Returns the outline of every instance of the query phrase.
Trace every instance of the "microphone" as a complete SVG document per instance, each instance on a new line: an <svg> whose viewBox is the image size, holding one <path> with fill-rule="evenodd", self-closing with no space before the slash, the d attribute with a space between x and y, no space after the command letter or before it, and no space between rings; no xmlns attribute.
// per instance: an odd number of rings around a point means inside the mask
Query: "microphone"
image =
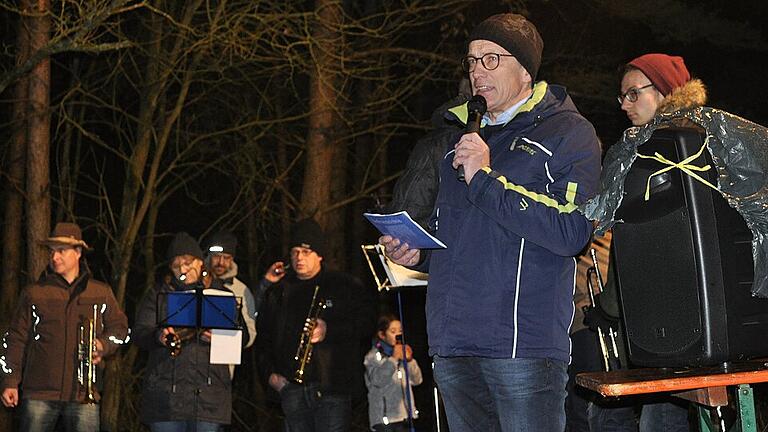
<svg viewBox="0 0 768 432"><path fill-rule="evenodd" d="M480 95L475 95L467 102L468 115L465 133L477 133L480 129L480 124L483 116L487 110L487 103L484 97ZM463 165L459 165L457 169L457 179L463 182L465 179L464 169Z"/></svg>

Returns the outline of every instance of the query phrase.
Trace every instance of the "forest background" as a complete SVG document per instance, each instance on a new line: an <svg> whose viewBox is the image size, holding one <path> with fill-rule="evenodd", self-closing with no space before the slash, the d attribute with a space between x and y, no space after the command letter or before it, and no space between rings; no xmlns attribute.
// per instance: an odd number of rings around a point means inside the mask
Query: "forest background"
<svg viewBox="0 0 768 432"><path fill-rule="evenodd" d="M247 281L255 283L268 265L283 256L290 223L311 215L325 228L330 244L326 265L351 272L374 286L359 245L376 241L376 233L360 215L384 205L415 141L429 129L433 109L457 94L467 32L489 14L510 11L525 14L536 24L546 43L539 79L566 86L580 110L595 126L605 147L616 141L628 124L616 101L620 65L643 52L663 52L684 56L689 69L708 86L710 105L768 125L767 90L761 65L768 47L764 23L768 15L768 1L616 0L519 0L493 1L449 0L291 0L280 2L257 0L0 0L0 174L2 178L2 273L0 277L0 326L5 324L22 286L35 278L45 266L48 254L38 245L56 221L77 221L96 251L87 257L98 278L108 281L130 317L146 289L165 271L164 252L173 233L186 230L201 240L219 227L236 231L240 240L237 261ZM141 430L137 417L141 352L129 345L107 363L102 419L108 430ZM279 411L253 368L251 350L236 377L234 430L263 431L279 428ZM407 294L416 350L424 353L423 292ZM425 404L419 428L430 431L434 420ZM356 429L367 429L363 399L356 416ZM0 430L10 430L10 412L1 411ZM392 306L394 295L384 293L381 302ZM430 403L429 387L416 398Z"/></svg>

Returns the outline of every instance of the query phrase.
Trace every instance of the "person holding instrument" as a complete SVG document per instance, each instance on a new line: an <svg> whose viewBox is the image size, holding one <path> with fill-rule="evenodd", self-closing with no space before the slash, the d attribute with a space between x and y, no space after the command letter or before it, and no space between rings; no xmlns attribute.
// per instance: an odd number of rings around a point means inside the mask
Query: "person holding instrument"
<svg viewBox="0 0 768 432"><path fill-rule="evenodd" d="M211 329L179 328L161 324L167 318L166 303L168 293L202 289L205 272L203 264L203 252L196 240L183 231L173 238L168 250L169 266L173 275L169 283L162 282L148 291L137 310L134 331L135 343L149 354L145 371L142 395L141 421L149 426L151 432L216 432L222 430L222 426L230 423L232 402L230 367L225 364L210 364ZM211 278L211 288L225 290L219 279ZM242 339L245 344L249 340L248 327L244 326Z"/></svg>
<svg viewBox="0 0 768 432"><path fill-rule="evenodd" d="M306 219L292 226L290 246L290 268L284 269L279 262L269 267L264 279L275 284L268 289L263 309L258 318L259 337L257 341L260 371L272 389L278 392L287 428L292 432L348 431L351 423L352 399L356 391L362 395L362 340L372 335L375 324L375 297L367 292L359 280L346 273L325 269L325 238L319 226L314 220Z"/></svg>
<svg viewBox="0 0 768 432"><path fill-rule="evenodd" d="M23 290L2 345L0 356L2 383L2 401L5 406L11 408L21 404L20 422L17 431L52 431L60 417L67 432L90 432L99 430L98 380L94 366L101 364L103 358L112 354L122 345L128 342L128 319L118 305L111 288L104 283L93 279L83 252L88 249L79 226L73 223L57 223L49 238L42 243L50 252L49 264L37 281Z"/></svg>
<svg viewBox="0 0 768 432"><path fill-rule="evenodd" d="M403 342L402 322L393 314L387 313L379 317L376 334L373 346L365 357L364 364L366 368L365 381L368 389L369 419L372 431L379 432L407 432L409 428L409 409L412 418L416 418L418 414L414 402L413 392L411 386L422 384L422 375L420 367L414 358L411 347ZM406 373L404 364L407 365L407 376L408 382L406 385Z"/></svg>
<svg viewBox="0 0 768 432"><path fill-rule="evenodd" d="M535 26L519 14L501 14L489 17L471 30L462 65L470 81L473 95L485 98L487 111L481 118L480 132L471 132L467 103L448 110L444 115L457 129L457 145L441 160L439 188L430 229L448 248L432 251L413 249L398 239L386 235L379 239L391 261L430 273L427 294L427 326L435 378L445 404L450 431L563 431L565 424L564 402L570 347L568 332L573 314L573 294L576 265L574 257L587 245L592 229L591 223L575 209L597 192L600 169L600 148L593 126L579 114L565 89L536 80L544 44ZM464 181L457 180L459 165L464 167Z"/></svg>

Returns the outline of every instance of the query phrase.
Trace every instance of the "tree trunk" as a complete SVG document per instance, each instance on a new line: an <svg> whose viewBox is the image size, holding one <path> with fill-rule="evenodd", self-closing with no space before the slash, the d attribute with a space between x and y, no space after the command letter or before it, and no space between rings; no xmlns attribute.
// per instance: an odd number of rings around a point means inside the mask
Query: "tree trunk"
<svg viewBox="0 0 768 432"><path fill-rule="evenodd" d="M17 80L14 92L14 101L12 111L12 126L13 130L8 152L5 183L4 200L3 224L2 281L0 285L0 323L4 328L15 305L19 288L19 277L22 266L21 258L23 255L22 232L24 189L26 134L27 130L26 115L29 81L26 76ZM17 42L17 65L24 63L29 55L29 20L19 19Z"/></svg>
<svg viewBox="0 0 768 432"><path fill-rule="evenodd" d="M51 216L49 163L50 143L50 58L45 58L31 72L29 82L29 112L27 133L28 139L27 168L27 191L28 197L26 209L28 257L27 267L29 272L28 279L33 280L42 272L47 264L47 251L38 244L48 236ZM37 0L34 9L37 15L32 20L30 40L30 52L34 52L44 46L50 40L50 0Z"/></svg>
<svg viewBox="0 0 768 432"><path fill-rule="evenodd" d="M335 169L336 155L333 132L337 99L336 88L339 66L335 64L338 60L331 55L338 50L340 37L338 26L342 19L342 6L338 0L315 0L315 22L310 48L315 67L310 77L309 105L310 112L306 154L307 159L303 184L301 202L303 209L303 216L314 216L322 227L327 225L327 215L318 212L331 201L331 176L342 175Z"/></svg>
<svg viewBox="0 0 768 432"><path fill-rule="evenodd" d="M0 284L0 326L5 329L17 300L20 282L19 278L22 267L22 258L24 251L22 241L24 195L23 193L26 157L25 153L27 136L27 127L26 116L29 80L25 75L16 82L12 112L12 124L13 130L7 155L4 200L2 243L4 245L2 255L2 278ZM29 55L29 21L21 18L18 24L16 65L20 65L25 62ZM0 412L0 431L13 431L12 411L3 408ZM21 6L28 7L28 3Z"/></svg>

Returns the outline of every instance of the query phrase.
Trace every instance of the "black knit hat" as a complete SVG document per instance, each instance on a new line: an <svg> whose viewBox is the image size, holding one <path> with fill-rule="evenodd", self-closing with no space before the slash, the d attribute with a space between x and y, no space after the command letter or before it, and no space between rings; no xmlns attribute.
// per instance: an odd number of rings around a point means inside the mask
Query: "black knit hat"
<svg viewBox="0 0 768 432"><path fill-rule="evenodd" d="M234 256L237 246L237 238L231 231L219 231L210 237L206 245L206 253L210 254L219 253L225 253Z"/></svg>
<svg viewBox="0 0 768 432"><path fill-rule="evenodd" d="M167 251L167 259L172 261L177 256L189 255L203 260L203 253L197 241L186 232L179 232L174 237Z"/></svg>
<svg viewBox="0 0 768 432"><path fill-rule="evenodd" d="M468 42L476 40L487 40L498 44L512 54L531 76L533 82L535 81L541 62L543 47L543 41L535 26L522 15L509 13L492 15L476 26L470 33Z"/></svg>
<svg viewBox="0 0 768 432"><path fill-rule="evenodd" d="M289 246L290 248L297 247L303 247L312 250L322 257L325 250L325 236L319 224L314 219L304 219L293 225L291 232L291 238Z"/></svg>

